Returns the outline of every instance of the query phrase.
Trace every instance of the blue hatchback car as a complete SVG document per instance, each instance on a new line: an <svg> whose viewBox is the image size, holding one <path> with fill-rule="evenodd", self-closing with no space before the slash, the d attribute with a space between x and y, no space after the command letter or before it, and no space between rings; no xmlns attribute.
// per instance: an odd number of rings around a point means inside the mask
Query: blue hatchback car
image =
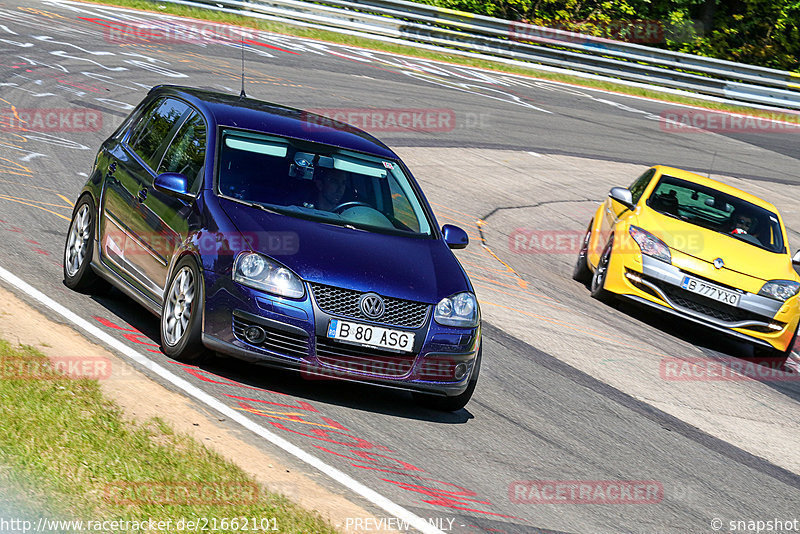
<svg viewBox="0 0 800 534"><path fill-rule="evenodd" d="M64 251L64 281L69 288L85 292L96 291L109 282L160 317L162 351L180 361L196 361L210 352L301 371L308 378L350 380L409 390L421 405L447 411L462 409L473 395L481 363L480 311L470 280L451 251L468 245L466 232L448 224L440 229L428 203L404 162L384 144L362 130L306 112L242 97L186 87L157 86L100 148L92 172L76 203Z"/></svg>

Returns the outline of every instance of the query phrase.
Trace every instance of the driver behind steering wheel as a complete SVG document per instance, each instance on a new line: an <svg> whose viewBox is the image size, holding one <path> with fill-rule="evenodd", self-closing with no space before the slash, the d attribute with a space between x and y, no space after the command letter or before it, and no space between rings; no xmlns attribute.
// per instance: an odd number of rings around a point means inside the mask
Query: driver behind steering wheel
<svg viewBox="0 0 800 534"><path fill-rule="evenodd" d="M319 210L332 211L341 204L348 187L348 178L344 172L336 169L322 169L318 171L320 176L315 178L314 182L317 192L315 201L311 207Z"/></svg>

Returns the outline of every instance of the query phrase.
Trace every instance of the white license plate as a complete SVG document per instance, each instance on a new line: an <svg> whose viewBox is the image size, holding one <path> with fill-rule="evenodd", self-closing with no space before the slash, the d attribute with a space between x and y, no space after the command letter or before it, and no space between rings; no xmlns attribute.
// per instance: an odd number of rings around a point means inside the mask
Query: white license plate
<svg viewBox="0 0 800 534"><path fill-rule="evenodd" d="M327 333L328 338L354 343L367 346L377 347L406 352L412 352L414 344L415 334L410 332L386 329L381 327L343 321L336 319L331 319Z"/></svg>
<svg viewBox="0 0 800 534"><path fill-rule="evenodd" d="M682 288L689 291L732 306L738 306L740 298L740 294L689 276L684 276L681 285Z"/></svg>

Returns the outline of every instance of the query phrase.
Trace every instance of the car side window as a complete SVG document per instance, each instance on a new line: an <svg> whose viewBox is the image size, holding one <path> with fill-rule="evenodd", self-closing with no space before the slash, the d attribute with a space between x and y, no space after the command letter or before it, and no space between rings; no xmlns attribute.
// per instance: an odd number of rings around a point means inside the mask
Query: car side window
<svg viewBox="0 0 800 534"><path fill-rule="evenodd" d="M180 128L166 151L158 168L158 174L166 172L173 172L180 173L186 176L188 180L189 191L194 194L199 190L202 182L200 174L204 166L206 141L206 125L200 113L193 112Z"/></svg>
<svg viewBox="0 0 800 534"><path fill-rule="evenodd" d="M157 167L166 145L171 139L174 134L174 128L178 125L181 118L189 109L187 105L175 99L169 98L164 98L154 104L142 117L134 129L128 143L132 150L153 170Z"/></svg>
<svg viewBox="0 0 800 534"><path fill-rule="evenodd" d="M420 227L419 222L410 203L407 198L403 193L393 175L389 174L388 179L389 188L392 201L392 206L395 219L401 223L412 232L420 232Z"/></svg>
<svg viewBox="0 0 800 534"><path fill-rule="evenodd" d="M655 174L656 170L654 169L648 169L645 173L638 178L629 188L630 192L631 191L633 203L636 204L639 200L649 184L651 180Z"/></svg>

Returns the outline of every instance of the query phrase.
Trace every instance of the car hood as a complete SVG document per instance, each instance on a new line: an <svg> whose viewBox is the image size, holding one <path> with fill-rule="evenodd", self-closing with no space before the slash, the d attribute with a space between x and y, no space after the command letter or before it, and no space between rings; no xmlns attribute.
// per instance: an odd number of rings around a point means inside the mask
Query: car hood
<svg viewBox="0 0 800 534"><path fill-rule="evenodd" d="M291 269L306 281L363 291L374 291L382 295L434 304L443 298L462 291L472 291L471 285L455 257L442 240L373 233L267 212L225 199L220 197L220 205L237 228L252 244L251 248L273 258Z"/></svg>
<svg viewBox="0 0 800 534"><path fill-rule="evenodd" d="M796 280L797 275L792 266L791 259L787 253L774 253L732 237L687 222L663 215L651 210L650 214L639 217L637 225L654 234L665 242L672 249L705 261L711 263L718 258L722 258L726 268L748 276L764 280L783 279Z"/></svg>

